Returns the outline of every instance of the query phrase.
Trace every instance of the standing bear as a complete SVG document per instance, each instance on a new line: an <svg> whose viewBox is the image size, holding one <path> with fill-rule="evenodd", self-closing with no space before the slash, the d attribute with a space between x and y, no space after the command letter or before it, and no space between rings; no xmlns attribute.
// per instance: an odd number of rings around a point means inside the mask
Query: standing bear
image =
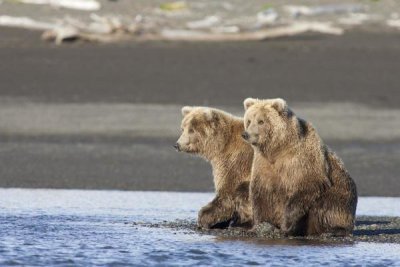
<svg viewBox="0 0 400 267"><path fill-rule="evenodd" d="M241 138L241 134L244 130L243 119L239 118L220 110L204 107L192 107L184 106L182 110L183 119L181 125L181 129L182 133L175 146L176 150L199 155L211 163L213 172L216 195L214 199L200 210L198 216L198 223L201 228L211 228L224 227L228 225L248 227L252 226L252 211L249 196L249 186L251 174L251 168L253 156L253 150L251 146Z"/></svg>
<svg viewBox="0 0 400 267"><path fill-rule="evenodd" d="M244 117L245 129L242 137L253 146L255 154L253 162L250 189L250 196L253 207L254 219L254 225L263 222L268 222L280 229L286 235L319 235L323 233L343 236L351 234L354 226L355 214L357 203L357 194L356 185L346 170L340 158L324 144L314 127L309 123L295 115L283 99L273 99L261 100L249 98L244 101L245 113Z"/></svg>

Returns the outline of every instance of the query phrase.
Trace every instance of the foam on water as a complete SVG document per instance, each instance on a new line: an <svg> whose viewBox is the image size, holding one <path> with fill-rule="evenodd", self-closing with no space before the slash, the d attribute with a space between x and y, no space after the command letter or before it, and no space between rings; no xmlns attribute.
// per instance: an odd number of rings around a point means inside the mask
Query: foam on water
<svg viewBox="0 0 400 267"><path fill-rule="evenodd" d="M237 240L196 234L190 231L179 231L162 228L148 228L131 225L132 221L152 222L181 219L195 219L199 208L210 200L213 195L208 193L127 192L111 191L53 190L0 189L0 265L155 265L230 265L261 264L318 266L323 265L335 266L350 265L400 265L400 245L392 244L378 244L361 242L352 244L320 244L308 241L289 241L271 242L263 240ZM358 215L400 216L400 198L359 198Z"/></svg>

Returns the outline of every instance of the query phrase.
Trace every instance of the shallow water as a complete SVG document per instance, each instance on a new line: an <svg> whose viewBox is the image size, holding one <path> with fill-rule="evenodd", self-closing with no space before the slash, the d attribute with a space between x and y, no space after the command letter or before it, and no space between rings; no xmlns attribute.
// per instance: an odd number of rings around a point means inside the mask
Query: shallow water
<svg viewBox="0 0 400 267"><path fill-rule="evenodd" d="M360 242L348 244L333 244L310 241L288 240L272 241L248 239L231 239L197 234L189 230L183 231L161 228L148 228L132 224L132 222L152 222L173 221L177 219L194 219L199 208L212 198L212 194L201 193L131 192L109 191L56 190L0 189L0 266L17 265L107 265L111 266L144 265L226 265L230 266L251 265L270 265L279 266L296 265L319 266L323 265L336 266L350 265L369 266L400 266L400 244L381 244ZM358 215L400 216L400 198L359 198Z"/></svg>

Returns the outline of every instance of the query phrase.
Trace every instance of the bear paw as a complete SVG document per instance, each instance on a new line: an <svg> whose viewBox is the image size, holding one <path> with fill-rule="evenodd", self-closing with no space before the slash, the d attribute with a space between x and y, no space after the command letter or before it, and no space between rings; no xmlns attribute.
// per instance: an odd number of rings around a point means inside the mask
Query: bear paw
<svg viewBox="0 0 400 267"><path fill-rule="evenodd" d="M208 207L204 207L199 211L198 218L198 226L201 228L207 229L220 228L226 228L230 225L230 220L224 220L215 215L215 212L213 212L213 209Z"/></svg>
<svg viewBox="0 0 400 267"><path fill-rule="evenodd" d="M211 210L207 208L203 208L199 211L198 218L198 224L200 228L210 229L216 223L216 219L212 214Z"/></svg>
<svg viewBox="0 0 400 267"><path fill-rule="evenodd" d="M284 219L284 222L282 223L281 230L282 234L287 237L287 236L291 236L295 235L296 231L296 225Z"/></svg>

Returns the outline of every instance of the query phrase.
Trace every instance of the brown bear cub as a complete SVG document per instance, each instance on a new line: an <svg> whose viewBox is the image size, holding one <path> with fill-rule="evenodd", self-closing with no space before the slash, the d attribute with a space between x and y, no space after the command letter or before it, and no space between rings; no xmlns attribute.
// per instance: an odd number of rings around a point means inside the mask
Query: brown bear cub
<svg viewBox="0 0 400 267"><path fill-rule="evenodd" d="M295 115L283 99L273 99L261 100L248 98L244 101L245 111L244 119L245 129L243 136L253 147L255 152L252 169L252 174L250 186L250 197L253 205L254 225L263 222L268 222L280 229L286 235L319 235L324 233L341 236L351 234L354 226L357 197L356 185L346 170L340 158L324 144L314 127L309 123Z"/></svg>
<svg viewBox="0 0 400 267"><path fill-rule="evenodd" d="M198 223L201 228L218 228L225 227L229 225L234 226L250 227L252 224L252 212L249 197L249 186L251 174L251 168L254 151L251 146L241 138L241 134L244 130L243 119L239 118L220 110L204 107L186 107L182 108L183 119L181 125L182 133L175 146L176 150L198 155L209 161L212 165L216 195L214 199L200 210L198 216Z"/></svg>

